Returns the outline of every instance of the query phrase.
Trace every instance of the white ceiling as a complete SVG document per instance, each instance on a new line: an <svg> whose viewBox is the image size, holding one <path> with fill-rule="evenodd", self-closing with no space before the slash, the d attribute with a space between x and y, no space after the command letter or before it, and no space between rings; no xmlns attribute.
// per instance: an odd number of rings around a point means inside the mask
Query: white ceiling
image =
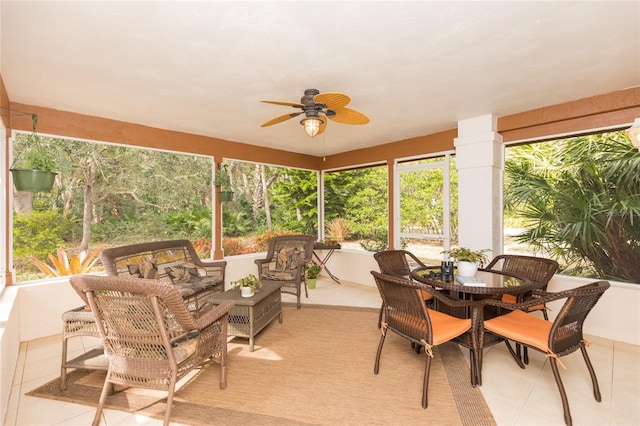
<svg viewBox="0 0 640 426"><path fill-rule="evenodd" d="M11 101L19 102L319 156L342 152L455 128L458 120L491 113L501 116L640 85L640 1L552 1L341 2L138 1L116 2L0 1L1 34L0 69ZM349 106L367 115L371 121L361 127L330 122L324 134L310 140L296 118L262 129L260 123L297 109L258 102L262 99L297 102L307 88L347 93L352 100Z"/></svg>

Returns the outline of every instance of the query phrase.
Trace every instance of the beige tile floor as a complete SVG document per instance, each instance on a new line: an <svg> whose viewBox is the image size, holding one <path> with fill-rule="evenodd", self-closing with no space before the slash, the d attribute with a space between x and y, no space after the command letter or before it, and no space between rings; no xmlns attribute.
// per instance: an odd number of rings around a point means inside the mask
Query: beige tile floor
<svg viewBox="0 0 640 426"><path fill-rule="evenodd" d="M603 402L597 403L593 397L589 375L579 352L561 358L567 369L560 369L567 392L575 425L640 425L640 347L590 336L591 345L588 350L599 380ZM524 370L520 369L510 357L504 344L485 349L482 392L496 420L499 425L564 425L561 402L551 369L544 356L531 350L529 366ZM4 425L86 425L91 423L95 409L81 405L25 396L25 393L59 376L61 335L21 343L18 365L14 377L8 409L4 419ZM321 276L316 289L310 290L309 299L302 298L304 303L380 307L380 299L376 288L345 282L339 285ZM161 425L161 421L113 410L105 410L101 425ZM71 339L70 356L96 344L95 339ZM284 302L295 302L294 296L283 295Z"/></svg>

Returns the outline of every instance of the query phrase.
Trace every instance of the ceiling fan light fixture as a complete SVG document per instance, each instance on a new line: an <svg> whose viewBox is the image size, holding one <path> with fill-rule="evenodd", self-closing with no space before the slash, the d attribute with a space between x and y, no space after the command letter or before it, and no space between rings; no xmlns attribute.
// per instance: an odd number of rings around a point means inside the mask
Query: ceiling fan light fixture
<svg viewBox="0 0 640 426"><path fill-rule="evenodd" d="M318 133L321 125L325 122L318 117L307 117L301 120L300 124L304 126L306 132L311 138L315 137Z"/></svg>
<svg viewBox="0 0 640 426"><path fill-rule="evenodd" d="M640 118L636 118L633 124L630 128L626 129L625 131L629 137L632 143L632 145L640 150Z"/></svg>

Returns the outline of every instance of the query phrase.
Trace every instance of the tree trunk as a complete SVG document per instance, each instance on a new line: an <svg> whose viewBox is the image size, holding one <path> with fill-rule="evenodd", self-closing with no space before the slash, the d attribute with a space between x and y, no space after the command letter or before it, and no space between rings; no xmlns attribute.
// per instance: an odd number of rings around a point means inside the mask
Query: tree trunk
<svg viewBox="0 0 640 426"><path fill-rule="evenodd" d="M14 189L14 194L13 207L16 213L25 214L30 213L33 209L32 203L33 199L33 193L25 191L15 191Z"/></svg>
<svg viewBox="0 0 640 426"><path fill-rule="evenodd" d="M264 206L266 218L267 228L268 230L272 230L272 220L270 210L270 203L267 190L267 183L265 178L264 167L265 166L261 165L261 180Z"/></svg>
<svg viewBox="0 0 640 426"><path fill-rule="evenodd" d="M82 240L80 246L80 250L86 250L89 248L89 244L91 232L92 215L93 209L92 196L93 186L95 182L96 170L96 164L93 160L88 162L87 167L87 172L83 196L84 200L83 219L83 231Z"/></svg>

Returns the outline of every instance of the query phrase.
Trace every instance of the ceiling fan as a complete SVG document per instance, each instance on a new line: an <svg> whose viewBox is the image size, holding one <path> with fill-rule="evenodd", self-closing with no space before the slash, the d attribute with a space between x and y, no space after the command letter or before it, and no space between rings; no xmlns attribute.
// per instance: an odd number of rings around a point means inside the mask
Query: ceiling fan
<svg viewBox="0 0 640 426"><path fill-rule="evenodd" d="M306 116L299 122L304 126L307 133L312 138L317 135L323 133L326 128L328 118L336 122L344 124L361 125L369 123L369 118L363 114L346 106L351 100L349 96L341 93L321 93L316 89L306 89L299 103L263 100L261 102L292 107L301 109L301 111L282 115L274 118L262 124L261 127L267 127L290 119L302 114Z"/></svg>

